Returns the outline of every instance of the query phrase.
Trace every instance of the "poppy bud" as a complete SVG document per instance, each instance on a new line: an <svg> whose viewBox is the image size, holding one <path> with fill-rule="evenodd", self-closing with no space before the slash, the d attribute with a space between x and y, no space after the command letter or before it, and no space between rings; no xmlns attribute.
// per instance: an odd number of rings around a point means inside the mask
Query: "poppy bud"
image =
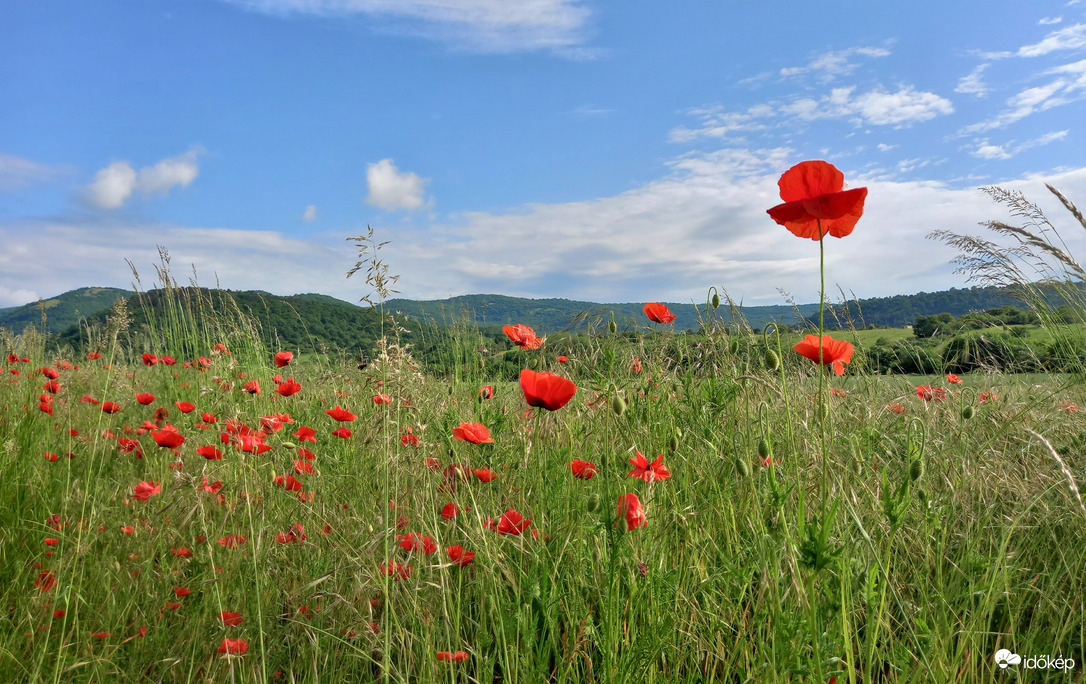
<svg viewBox="0 0 1086 684"><path fill-rule="evenodd" d="M772 451L770 443L768 439L764 437L759 439L757 447L757 452L760 458L764 460L770 458L772 454Z"/></svg>
<svg viewBox="0 0 1086 684"><path fill-rule="evenodd" d="M675 434L670 437L668 445L671 452L677 452L679 445L679 439L681 436L681 431L677 429Z"/></svg>
<svg viewBox="0 0 1086 684"><path fill-rule="evenodd" d="M609 321L608 327L609 331L614 335L617 331L617 325L614 318L614 314L615 313L611 312L610 323Z"/></svg>
<svg viewBox="0 0 1086 684"><path fill-rule="evenodd" d="M737 455L734 460L734 462L737 474L742 478L747 478L750 474L750 469L748 464L742 457Z"/></svg>
<svg viewBox="0 0 1086 684"><path fill-rule="evenodd" d="M626 404L621 395L615 394L612 399L612 409L618 416L622 416L626 409Z"/></svg>
<svg viewBox="0 0 1086 684"><path fill-rule="evenodd" d="M588 498L586 503L586 507L589 512L593 512L597 511L600 505L601 500L598 494L591 494Z"/></svg>
<svg viewBox="0 0 1086 684"><path fill-rule="evenodd" d="M963 408L961 414L963 419L968 420L975 416L975 411L973 406L969 405Z"/></svg>
<svg viewBox="0 0 1086 684"><path fill-rule="evenodd" d="M718 293L714 292L711 301L712 308L715 309L719 307L721 303L720 297Z"/></svg>
<svg viewBox="0 0 1086 684"><path fill-rule="evenodd" d="M764 367L769 371L777 371L780 365L780 359L776 351L768 350L764 356L763 361Z"/></svg>
<svg viewBox="0 0 1086 684"><path fill-rule="evenodd" d="M924 475L924 462L922 458L917 458L910 463L909 474L910 480L914 482L919 480Z"/></svg>

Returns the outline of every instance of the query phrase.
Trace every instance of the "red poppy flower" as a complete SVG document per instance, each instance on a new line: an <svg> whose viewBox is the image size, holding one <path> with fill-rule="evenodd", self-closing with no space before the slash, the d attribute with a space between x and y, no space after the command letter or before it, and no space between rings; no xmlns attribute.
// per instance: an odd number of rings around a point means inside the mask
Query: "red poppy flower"
<svg viewBox="0 0 1086 684"><path fill-rule="evenodd" d="M171 549L172 554L179 558L191 558L193 554L190 548L184 547L180 547L182 548Z"/></svg>
<svg viewBox="0 0 1086 684"><path fill-rule="evenodd" d="M53 619L63 619L66 614L66 609L57 609L53 611Z"/></svg>
<svg viewBox="0 0 1086 684"><path fill-rule="evenodd" d="M557 358L557 361L562 364L568 363L569 360L567 356L563 355L559 355Z"/></svg>
<svg viewBox="0 0 1086 684"><path fill-rule="evenodd" d="M632 493L622 494L617 500L616 515L620 520L624 520L626 524L626 531L631 531L637 527L647 526L647 520L642 506L637 495Z"/></svg>
<svg viewBox="0 0 1086 684"><path fill-rule="evenodd" d="M223 488L225 484L221 481L216 481L209 483L206 477L202 477L203 484L196 486L198 490L214 494L218 494Z"/></svg>
<svg viewBox="0 0 1086 684"><path fill-rule="evenodd" d="M208 460L221 460L223 456L222 452L212 445L209 445L196 448L196 453Z"/></svg>
<svg viewBox="0 0 1086 684"><path fill-rule="evenodd" d="M471 472L473 472L477 479L484 483L487 483L497 478L497 473L487 468L475 469Z"/></svg>
<svg viewBox="0 0 1086 684"><path fill-rule="evenodd" d="M947 382L951 384L962 384L963 382L961 378L955 374L949 372L946 376Z"/></svg>
<svg viewBox="0 0 1086 684"><path fill-rule="evenodd" d="M778 182L781 198L785 202L767 210L770 217L798 237L820 240L826 233L841 239L851 233L862 214L867 193L867 188L844 190L844 174L831 164L824 161L804 161L792 167L783 174Z"/></svg>
<svg viewBox="0 0 1086 684"><path fill-rule="evenodd" d="M527 369L523 369L520 374L520 384L526 400L529 405L543 408L552 411L558 410L567 404L577 391L576 385L570 380L549 372L537 372Z"/></svg>
<svg viewBox="0 0 1086 684"><path fill-rule="evenodd" d="M316 442L316 433L315 429L305 426L300 426L299 429L292 434L300 440L298 441L307 442Z"/></svg>
<svg viewBox="0 0 1086 684"><path fill-rule="evenodd" d="M110 637L111 633L103 631L91 633L91 636L97 638L102 638L102 639Z"/></svg>
<svg viewBox="0 0 1086 684"><path fill-rule="evenodd" d="M501 517L496 527L498 534L504 534L519 535L530 525L532 521L523 517L520 513L513 509L507 509Z"/></svg>
<svg viewBox="0 0 1086 684"><path fill-rule="evenodd" d="M435 541L429 536L416 533L409 533L404 535L399 535L399 545L405 550L409 552L416 551L422 551L428 555L436 552L437 548Z"/></svg>
<svg viewBox="0 0 1086 684"><path fill-rule="evenodd" d="M586 480L590 479L598 473L598 468L594 463L587 461L575 459L569 464L573 475L578 478Z"/></svg>
<svg viewBox="0 0 1086 684"><path fill-rule="evenodd" d="M356 415L347 410L342 408L338 403L335 408L326 410L325 413L335 420L341 422L347 422L354 421L357 417Z"/></svg>
<svg viewBox="0 0 1086 684"><path fill-rule="evenodd" d="M664 455L660 455L650 464L646 457L639 451L635 450L636 457L630 459L629 464L634 465L634 469L629 472L627 476L638 478L650 483L654 481L668 479L670 476L670 472L662 462Z"/></svg>
<svg viewBox="0 0 1086 684"><path fill-rule="evenodd" d="M222 611L218 617L225 627L239 626L243 620L240 612Z"/></svg>
<svg viewBox="0 0 1086 684"><path fill-rule="evenodd" d="M156 495L161 492L161 488L158 482L152 482L142 481L133 487L133 497L141 501L147 501L150 496Z"/></svg>
<svg viewBox="0 0 1086 684"><path fill-rule="evenodd" d="M175 404L179 411L180 411L184 414L187 414L195 410L196 406L189 402L183 401L176 401Z"/></svg>
<svg viewBox="0 0 1086 684"><path fill-rule="evenodd" d="M120 530L121 530L123 534L128 535L133 534L134 530L134 526L121 526Z"/></svg>
<svg viewBox="0 0 1086 684"><path fill-rule="evenodd" d="M60 383L55 380L51 380L43 384L43 391L49 392L51 394L58 394L62 387Z"/></svg>
<svg viewBox="0 0 1086 684"><path fill-rule="evenodd" d="M401 435L401 442L402 446L406 447L410 446L417 447L420 442L419 437L413 433L412 427L408 426Z"/></svg>
<svg viewBox="0 0 1086 684"><path fill-rule="evenodd" d="M465 422L452 429L452 435L456 440L467 441L474 444L493 443L494 441L490 436L488 428L484 425L477 423L469 423Z"/></svg>
<svg viewBox="0 0 1086 684"><path fill-rule="evenodd" d="M176 364L176 360L173 357L166 355L163 356L158 360L165 365L172 366Z"/></svg>
<svg viewBox="0 0 1086 684"><path fill-rule="evenodd" d="M667 306L663 304L655 302L651 302L644 305L643 310L646 316L653 322L663 324L668 324L672 322L676 319L676 315L672 314Z"/></svg>
<svg viewBox="0 0 1086 684"><path fill-rule="evenodd" d="M640 373L643 369L641 360L639 357L635 357L631 363L630 370L634 373Z"/></svg>
<svg viewBox="0 0 1086 684"><path fill-rule="evenodd" d="M381 573L385 576L392 577L394 581L400 581L409 578L411 571L410 565L400 564L390 559L387 564L380 564Z"/></svg>
<svg viewBox="0 0 1086 684"><path fill-rule="evenodd" d="M56 586L57 582L56 578L51 571L45 570L40 572L33 585L42 592L46 592L51 590Z"/></svg>
<svg viewBox="0 0 1086 684"><path fill-rule="evenodd" d="M58 544L59 540L55 538L48 537L43 540L46 545L50 546L54 546Z"/></svg>
<svg viewBox="0 0 1086 684"><path fill-rule="evenodd" d="M158 362L158 358L154 354L148 353L144 353L142 356L142 361L144 365L149 367L154 365Z"/></svg>
<svg viewBox="0 0 1086 684"><path fill-rule="evenodd" d="M851 357L854 350L853 345L846 341L836 340L825 334L821 339L821 364L826 365L832 365L835 374L839 376L845 372L842 364L851 362ZM816 363L820 362L820 347L818 335L807 335L804 339L795 345L794 351Z"/></svg>
<svg viewBox="0 0 1086 684"><path fill-rule="evenodd" d="M451 652L447 651L439 651L436 656L439 661L463 662L468 660L469 656L466 652L462 651Z"/></svg>
<svg viewBox="0 0 1086 684"><path fill-rule="evenodd" d="M384 393L378 393L371 398L373 402L378 405L382 405L389 404L391 400L390 396Z"/></svg>
<svg viewBox="0 0 1086 684"><path fill-rule="evenodd" d="M459 545L446 547L446 551L453 563L461 567L465 567L472 562L475 556L474 552L466 551Z"/></svg>
<svg viewBox="0 0 1086 684"><path fill-rule="evenodd" d="M246 383L242 386L242 391L251 394L256 395L260 395L261 391L261 388L257 380L251 380L250 382Z"/></svg>
<svg viewBox="0 0 1086 684"><path fill-rule="evenodd" d="M102 357L102 354L99 352L91 352L86 355L87 360L96 360Z"/></svg>
<svg viewBox="0 0 1086 684"><path fill-rule="evenodd" d="M247 544L247 540L244 536L237 534L229 534L217 540L218 544L229 550L241 545Z"/></svg>
<svg viewBox="0 0 1086 684"><path fill-rule="evenodd" d="M301 389L300 383L295 382L292 377L288 377L286 381L281 383L277 386L275 391L284 397L288 397L298 393Z"/></svg>
<svg viewBox="0 0 1086 684"><path fill-rule="evenodd" d="M288 491L301 491L303 487L302 482L291 475L283 476L281 475L274 478L274 484L282 487Z"/></svg>
<svg viewBox="0 0 1086 684"><path fill-rule="evenodd" d="M491 399L494 395L494 389L492 385L485 385L479 388L479 397L483 400L487 400Z"/></svg>
<svg viewBox="0 0 1086 684"><path fill-rule="evenodd" d="M537 337L533 329L527 326L520 324L516 324L512 326L503 326L503 330L515 345L527 350L532 350L537 349L542 345L543 340Z"/></svg>
<svg viewBox="0 0 1086 684"><path fill-rule="evenodd" d="M458 506L453 502L449 502L442 507L440 514L444 520L452 520L459 514L460 510Z"/></svg>
<svg viewBox="0 0 1086 684"><path fill-rule="evenodd" d="M43 452L43 458L50 462L55 462L60 458L57 454L53 452Z"/></svg>
<svg viewBox="0 0 1086 684"><path fill-rule="evenodd" d="M348 439L352 437L352 432L349 428L341 427L337 429L332 431L331 434L342 439Z"/></svg>
<svg viewBox="0 0 1086 684"><path fill-rule="evenodd" d="M292 352L286 351L282 351L275 354L273 359L275 366L281 368L287 366L293 360L294 356Z"/></svg>
<svg viewBox="0 0 1086 684"><path fill-rule="evenodd" d="M926 402L934 401L942 401L946 399L946 392L944 388L940 387L935 387L928 385L924 385L916 387L915 391L918 397Z"/></svg>
<svg viewBox="0 0 1086 684"><path fill-rule="evenodd" d="M905 411L905 407L900 404L895 402L890 404L886 406L886 409L891 411L897 414L901 414Z"/></svg>
<svg viewBox="0 0 1086 684"><path fill-rule="evenodd" d="M158 446L168 448L175 449L184 443L185 439L173 425L165 425L160 429L152 432L152 437Z"/></svg>
<svg viewBox="0 0 1086 684"><path fill-rule="evenodd" d="M111 401L105 401L101 403L101 410L106 413L113 414L119 412L121 409L120 405L115 402Z"/></svg>
<svg viewBox="0 0 1086 684"><path fill-rule="evenodd" d="M191 590L186 587L175 586L173 589L174 594L179 598L183 598L191 594Z"/></svg>
<svg viewBox="0 0 1086 684"><path fill-rule="evenodd" d="M249 646L246 640L238 638L236 639L224 638L217 650L218 653L223 654L244 655L247 651Z"/></svg>
<svg viewBox="0 0 1086 684"><path fill-rule="evenodd" d="M308 460L296 460L294 463L294 469L297 474L314 474L316 471L313 465Z"/></svg>
<svg viewBox="0 0 1086 684"><path fill-rule="evenodd" d="M39 368L39 372L48 379L53 380L59 378L59 373L55 368L44 367L40 369Z"/></svg>

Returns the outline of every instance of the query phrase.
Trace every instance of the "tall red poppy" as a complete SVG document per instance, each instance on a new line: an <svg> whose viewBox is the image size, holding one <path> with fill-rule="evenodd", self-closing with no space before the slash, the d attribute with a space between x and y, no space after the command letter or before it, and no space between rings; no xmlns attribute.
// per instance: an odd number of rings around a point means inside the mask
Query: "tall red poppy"
<svg viewBox="0 0 1086 684"><path fill-rule="evenodd" d="M553 411L560 409L568 403L577 391L576 385L570 380L549 372L537 372L527 369L522 369L520 376L520 384L528 405L540 407Z"/></svg>
<svg viewBox="0 0 1086 684"><path fill-rule="evenodd" d="M217 650L217 653L224 654L244 655L247 651L249 646L246 640L238 638L224 638Z"/></svg>
<svg viewBox="0 0 1086 684"><path fill-rule="evenodd" d="M640 501L637 495L633 493L627 493L618 497L616 511L616 517L625 522L626 526L626 531L631 531L639 527L647 526L647 519Z"/></svg>
<svg viewBox="0 0 1086 684"><path fill-rule="evenodd" d="M345 422L354 421L357 417L356 415L337 404L334 409L328 409L324 412L336 421Z"/></svg>
<svg viewBox="0 0 1086 684"><path fill-rule="evenodd" d="M286 351L282 351L274 354L274 364L278 367L285 367L292 361L294 356L292 352Z"/></svg>
<svg viewBox="0 0 1086 684"><path fill-rule="evenodd" d="M503 330L508 337L518 346L524 349L529 350L538 349L542 344L543 340L537 337L534 331L531 327L520 324L516 324L512 326L503 326Z"/></svg>
<svg viewBox="0 0 1086 684"><path fill-rule="evenodd" d="M629 463L635 467L629 472L627 476L638 478L650 483L654 481L668 479L671 475L667 467L662 463L664 455L660 454L651 464L644 455L640 451L635 450L636 457L629 459Z"/></svg>
<svg viewBox="0 0 1086 684"><path fill-rule="evenodd" d="M450 558L453 563L461 567L465 567L473 561L475 553L470 551L464 550L462 546L458 545L452 545L445 549Z"/></svg>
<svg viewBox="0 0 1086 684"><path fill-rule="evenodd" d="M275 391L284 397L288 397L298 393L301 389L301 384L294 381L293 377L288 377L286 381L281 383L277 386Z"/></svg>
<svg viewBox="0 0 1086 684"><path fill-rule="evenodd" d="M162 447L174 449L180 446L184 443L185 439L180 433L175 426L167 424L160 429L152 432L152 436L157 445Z"/></svg>
<svg viewBox="0 0 1086 684"><path fill-rule="evenodd" d="M524 518L522 514L513 509L507 509L501 517L496 527L496 531L500 534L520 535L533 521Z"/></svg>
<svg viewBox="0 0 1086 684"><path fill-rule="evenodd" d="M133 487L133 497L141 501L147 501L150 496L159 494L161 491L161 486L156 482L142 481Z"/></svg>
<svg viewBox="0 0 1086 684"><path fill-rule="evenodd" d="M846 341L836 340L825 334L821 339L821 346L817 335L808 335L793 347L794 351L816 363L820 363L820 346L821 348L821 364L826 365L832 365L835 374L839 376L844 374L843 364L850 362L854 350L853 345Z"/></svg>
<svg viewBox="0 0 1086 684"><path fill-rule="evenodd" d="M844 190L844 174L830 163L823 161L804 161L787 170L779 179L780 197L785 202L767 210L770 217L798 237L820 240L826 233L841 239L851 233L862 214L867 193L867 188Z"/></svg>
<svg viewBox="0 0 1086 684"><path fill-rule="evenodd" d="M643 310L646 316L653 322L663 324L668 324L672 322L676 319L676 315L670 312L669 308L663 304L655 302L651 302L644 305Z"/></svg>
<svg viewBox="0 0 1086 684"><path fill-rule="evenodd" d="M590 479L598 473L598 468L593 462L576 459L569 463L573 475L578 478L586 480Z"/></svg>
<svg viewBox="0 0 1086 684"><path fill-rule="evenodd" d="M490 436L488 428L484 425L477 423L471 423L463 422L457 427L453 428L452 435L456 440L467 441L474 444L493 443L494 441Z"/></svg>

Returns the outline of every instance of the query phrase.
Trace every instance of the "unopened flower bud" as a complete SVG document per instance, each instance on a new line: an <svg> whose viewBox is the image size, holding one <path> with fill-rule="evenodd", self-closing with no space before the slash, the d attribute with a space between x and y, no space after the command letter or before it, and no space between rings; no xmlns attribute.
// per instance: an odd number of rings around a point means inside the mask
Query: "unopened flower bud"
<svg viewBox="0 0 1086 684"><path fill-rule="evenodd" d="M772 350L768 350L763 357L763 364L767 371L776 371L780 366L780 359L777 353Z"/></svg>
<svg viewBox="0 0 1086 684"><path fill-rule="evenodd" d="M615 394L612 399L611 405L613 410L618 416L622 416L626 409L626 404L621 395Z"/></svg>
<svg viewBox="0 0 1086 684"><path fill-rule="evenodd" d="M757 446L757 452L760 458L764 460L770 458L772 454L771 446L769 441L765 436L759 439Z"/></svg>
<svg viewBox="0 0 1086 684"><path fill-rule="evenodd" d="M974 407L970 405L963 407L961 414L963 419L968 420L974 417L975 413Z"/></svg>
<svg viewBox="0 0 1086 684"><path fill-rule="evenodd" d="M719 307L721 303L721 299L718 293L714 292L711 301L711 306L715 309Z"/></svg>
<svg viewBox="0 0 1086 684"><path fill-rule="evenodd" d="M734 464L738 475L742 478L747 478L750 474L750 469L748 464L745 459L737 455L734 460Z"/></svg>
<svg viewBox="0 0 1086 684"><path fill-rule="evenodd" d="M598 494L592 493L588 498L586 503L586 507L589 512L593 512L597 511L600 505L601 500Z"/></svg>
<svg viewBox="0 0 1086 684"><path fill-rule="evenodd" d="M924 475L924 462L922 458L917 458L910 463L909 474L910 480L914 482L919 480Z"/></svg>
<svg viewBox="0 0 1086 684"><path fill-rule="evenodd" d="M614 318L614 314L612 311L610 319L608 326L609 331L613 334L617 332L617 325Z"/></svg>

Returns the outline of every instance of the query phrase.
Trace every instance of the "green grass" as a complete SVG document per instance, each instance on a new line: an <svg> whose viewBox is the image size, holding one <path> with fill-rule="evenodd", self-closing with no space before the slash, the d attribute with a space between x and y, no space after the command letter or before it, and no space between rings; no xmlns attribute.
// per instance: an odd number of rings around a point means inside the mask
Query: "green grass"
<svg viewBox="0 0 1086 684"><path fill-rule="evenodd" d="M820 425L815 368L785 347L780 372L764 370L761 338L713 338L693 348L665 331L637 345L605 333L582 355L561 366L546 347L528 357L530 366L572 378L580 388L571 403L553 413L527 407L519 386L485 377L470 348L457 350L458 369L450 379L427 377L396 347L364 369L316 356L279 370L245 325L230 329L222 319L193 317L180 305L139 337L115 329L102 359L61 370L52 416L39 410L43 367L59 364L31 339L7 340L29 363L8 363L0 389L0 595L0 681L441 681L668 682L811 681L990 682L1012 677L993 664L998 649L1076 659L1074 674L1020 672L1024 679L1067 681L1080 675L1084 622L1079 600L1086 587L1086 514L1056 459L1027 428L1049 440L1074 480L1083 478L1086 422L1062 402L1086 400L1070 376L965 376L960 387L938 377L833 376L825 423ZM263 417L280 414L293 420L280 430L265 421L267 453L247 453L219 439L228 421L260 431ZM141 365L139 353L191 349L212 360L209 369ZM140 429L161 406L186 440L174 454ZM627 532L616 528L616 499L627 492L639 495L649 524ZM652 459L661 454L671 478L649 483L627 476L635 448ZM533 521L522 535L499 534L487 525L511 508ZM451 438L461 421L485 424L495 443L475 445ZM357 413L350 440L330 435L337 424L325 412L337 404ZM437 553L406 552L398 536L412 531L435 539ZM946 386L948 399L925 404L913 391L917 383ZM275 394L273 375L294 376L304 389L290 398ZM600 473L590 480L575 479L568 464L575 459L592 460ZM468 567L452 565L444 547L459 545L477 554ZM295 474L299 445L313 451L315 474ZM133 497L134 485L157 481L162 491L142 502ZM84 394L123 405L114 415L79 400ZM216 653L226 638L248 642L244 656ZM118 437L138 440L144 458L118 450ZM300 494L275 485L287 473L303 482ZM381 571L392 562L411 567L402 581ZM217 445L224 458L207 461L195 449ZM440 651L465 651L465 662L438 661ZM299 426L314 427L317 442L299 442ZM439 513L451 501L464 511L449 521ZM234 549L217 542L234 533L248 540ZM484 484L470 470L495 470L497 479ZM241 613L240 625L224 626L222 611ZM407 426L421 439L417 448L401 442ZM219 494L199 490L205 480L224 483ZM477 399L483 384L496 385L493 400ZM260 396L240 391L253 378L263 387ZM221 334L233 353L211 354ZM149 406L135 403L137 391L157 395ZM189 415L176 410L178 399L197 405ZM394 400L381 406L370 399L380 390ZM997 391L999 399L980 404L981 391ZM642 373L629 371L634 356L642 358Z"/></svg>

